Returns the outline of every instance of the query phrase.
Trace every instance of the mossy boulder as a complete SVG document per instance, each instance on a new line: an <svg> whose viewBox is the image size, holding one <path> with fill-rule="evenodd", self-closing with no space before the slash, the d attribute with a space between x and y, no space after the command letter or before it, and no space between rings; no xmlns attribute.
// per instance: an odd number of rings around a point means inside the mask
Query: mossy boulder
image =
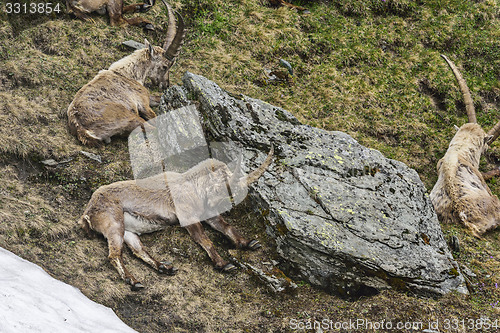
<svg viewBox="0 0 500 333"><path fill-rule="evenodd" d="M378 151L362 146L350 136L341 132L327 131L302 124L286 110L246 96L234 96L206 78L187 72L183 79L184 87L173 87L163 95L162 112L168 112L171 108L193 103L197 105L207 137L216 141L228 141L245 149L245 171L253 169L264 159L271 145L275 147L275 162L259 181L251 186L250 194L256 208L262 212L268 224L267 232L272 235L282 262L281 268L292 277L343 295L371 294L384 289L394 289L428 295L441 295L454 291L467 293L464 279L446 244L437 218L424 186L416 172L400 162L386 158Z"/></svg>

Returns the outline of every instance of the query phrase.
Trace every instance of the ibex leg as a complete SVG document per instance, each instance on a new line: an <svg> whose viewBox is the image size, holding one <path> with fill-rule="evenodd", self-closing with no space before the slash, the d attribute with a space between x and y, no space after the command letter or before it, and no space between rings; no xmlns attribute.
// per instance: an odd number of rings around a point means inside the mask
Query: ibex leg
<svg viewBox="0 0 500 333"><path fill-rule="evenodd" d="M205 221L208 224L214 229L222 233L230 239L237 247L242 248L248 248L253 250L257 249L261 247L260 243L256 240L249 240L243 237L237 230L237 229L229 224L219 215L219 216L211 218Z"/></svg>
<svg viewBox="0 0 500 333"><path fill-rule="evenodd" d="M126 108L119 104L109 103L104 109L101 115L103 126L93 129L94 135L104 141L109 141L108 139L113 136L125 133L129 133L139 126L143 125L146 129L154 130L154 127L150 125L142 118L137 114L132 112ZM113 122L108 120L113 119Z"/></svg>
<svg viewBox="0 0 500 333"><path fill-rule="evenodd" d="M137 5L133 5L125 7L123 7L123 1L110 0L107 6L107 10L110 18L110 24L113 26L125 24L127 23L132 25L141 26L145 28L150 30L154 30L153 24L147 20L143 18L138 17L127 19L123 17L125 10L129 11L134 11L138 10Z"/></svg>
<svg viewBox="0 0 500 333"><path fill-rule="evenodd" d="M70 2L71 1L66 1L66 4L67 12L70 13L72 12L76 17L85 21L90 19L90 17L83 12L73 6Z"/></svg>
<svg viewBox="0 0 500 333"><path fill-rule="evenodd" d="M121 213L122 222L118 220L116 214L113 214L113 210L111 208L111 212L101 213L96 214L94 218L95 220L92 224L96 226L96 231L101 232L108 242L109 253L108 257L111 263L116 269L123 280L124 280L132 286L132 290L137 290L143 288L143 286L126 268L123 262L122 253L124 238L123 213Z"/></svg>
<svg viewBox="0 0 500 333"><path fill-rule="evenodd" d="M107 11L110 18L110 24L113 26L122 25L128 23L122 16L123 3L122 1L110 0L107 5Z"/></svg>
<svg viewBox="0 0 500 333"><path fill-rule="evenodd" d="M138 26L142 27L148 30L154 30L154 27L152 23L146 19L139 17L135 17L131 18L123 18L127 23L131 25Z"/></svg>
<svg viewBox="0 0 500 333"><path fill-rule="evenodd" d="M163 274L172 275L176 273L177 269L173 267L170 263L164 262L160 262L156 260L145 250L143 245L138 236L134 233L125 230L124 236L124 240L134 254L136 256Z"/></svg>
<svg viewBox="0 0 500 333"><path fill-rule="evenodd" d="M221 269L225 272L231 271L235 269L235 266L229 263L220 257L215 248L213 244L206 234L201 223L196 223L185 226L190 235L207 253L211 259L217 269Z"/></svg>
<svg viewBox="0 0 500 333"><path fill-rule="evenodd" d="M489 171L485 173L482 173L484 180L488 180L492 178L500 176L500 168L498 168Z"/></svg>
<svg viewBox="0 0 500 333"><path fill-rule="evenodd" d="M128 5L123 7L123 13L146 12L149 11L152 7L152 5L150 4L142 3L138 3L136 4Z"/></svg>
<svg viewBox="0 0 500 333"><path fill-rule="evenodd" d="M156 116L155 112L153 111L149 105L145 105L144 107L139 109L139 114L143 119L148 120L155 118ZM159 104L161 100L161 96L157 98ZM150 103L152 98L151 95L148 102ZM153 101L155 100L154 98Z"/></svg>

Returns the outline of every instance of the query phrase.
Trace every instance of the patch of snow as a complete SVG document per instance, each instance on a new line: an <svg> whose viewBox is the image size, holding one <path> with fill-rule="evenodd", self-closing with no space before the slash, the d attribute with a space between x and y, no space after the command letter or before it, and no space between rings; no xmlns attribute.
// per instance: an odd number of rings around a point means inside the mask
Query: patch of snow
<svg viewBox="0 0 500 333"><path fill-rule="evenodd" d="M42 332L46 333L61 332L70 332L74 333L81 332L118 333L137 332L121 321L111 309L92 301L85 296L76 288L53 278L40 267L23 259L0 247L0 332L7 333Z"/></svg>

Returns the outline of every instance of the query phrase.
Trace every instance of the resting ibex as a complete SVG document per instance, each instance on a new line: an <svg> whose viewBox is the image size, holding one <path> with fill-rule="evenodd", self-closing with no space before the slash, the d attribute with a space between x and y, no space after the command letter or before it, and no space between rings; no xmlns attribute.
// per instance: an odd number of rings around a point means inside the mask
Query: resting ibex
<svg viewBox="0 0 500 333"><path fill-rule="evenodd" d="M457 133L452 140L445 155L438 163L437 167L439 175L438 180L430 194L430 198L441 221L446 223L453 222L461 223L468 227L475 236L479 237L487 231L496 228L500 223L500 200L491 193L481 173L478 169L481 155L500 134L500 121L487 134L476 122L476 116L470 92L464 80L456 67L447 57L442 55L452 70L458 82L463 95L469 122L458 129Z"/></svg>
<svg viewBox="0 0 500 333"><path fill-rule="evenodd" d="M156 116L150 105L150 95L148 91L143 85L145 80L149 77L153 83L161 86L169 84L169 69L173 65L182 45L184 37L184 25L182 17L178 15L178 27L171 7L165 2L168 10L169 22L165 44L163 48L150 45L146 40L146 47L136 51L130 55L112 64L109 69L100 71L95 78L80 89L75 96L67 111L70 132L78 138L83 144L95 146L103 142L109 143L112 136L122 134L127 134L137 127Z"/></svg>
<svg viewBox="0 0 500 333"><path fill-rule="evenodd" d="M145 0L145 3L140 3L124 6L124 0L66 0L67 10L73 12L75 16L86 21L88 18L87 14L94 12L104 15L107 12L110 18L110 24L113 26L124 24L129 24L143 27L149 30L154 30L153 25L146 19L139 17L130 18L128 19L123 17L123 14L135 12L137 11L144 12L148 12L155 3L155 0Z"/></svg>
<svg viewBox="0 0 500 333"><path fill-rule="evenodd" d="M123 264L122 253L123 241L127 244L134 254L160 272L172 275L177 271L170 263L157 261L145 250L138 236L143 233L149 233L165 229L169 225L177 224L180 220L191 236L207 253L217 268L225 272L233 270L235 266L222 259L205 233L200 221L202 216L214 211L222 200L230 200L231 196L227 197L227 187L231 188L233 195L235 189L242 188L255 181L263 174L272 161L273 147L263 163L248 175L240 178L236 170L233 174L224 163L214 159L205 160L184 173L166 172L145 179L122 181L101 187L94 192L82 216L78 222L88 233L91 229L102 234L108 241L109 259L124 280L132 286L133 291L144 287L130 274ZM257 249L261 244L256 240L248 240L241 236L235 228L225 222L223 218L215 211L211 218L205 220L211 227L227 236L239 248Z"/></svg>

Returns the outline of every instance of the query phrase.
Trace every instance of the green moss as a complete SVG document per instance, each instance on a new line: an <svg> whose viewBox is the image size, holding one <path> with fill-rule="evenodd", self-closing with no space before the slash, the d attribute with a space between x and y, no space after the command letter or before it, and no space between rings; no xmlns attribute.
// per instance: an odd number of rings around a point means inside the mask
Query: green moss
<svg viewBox="0 0 500 333"><path fill-rule="evenodd" d="M459 276L460 274L457 269L453 268L447 273L450 275L455 276Z"/></svg>

